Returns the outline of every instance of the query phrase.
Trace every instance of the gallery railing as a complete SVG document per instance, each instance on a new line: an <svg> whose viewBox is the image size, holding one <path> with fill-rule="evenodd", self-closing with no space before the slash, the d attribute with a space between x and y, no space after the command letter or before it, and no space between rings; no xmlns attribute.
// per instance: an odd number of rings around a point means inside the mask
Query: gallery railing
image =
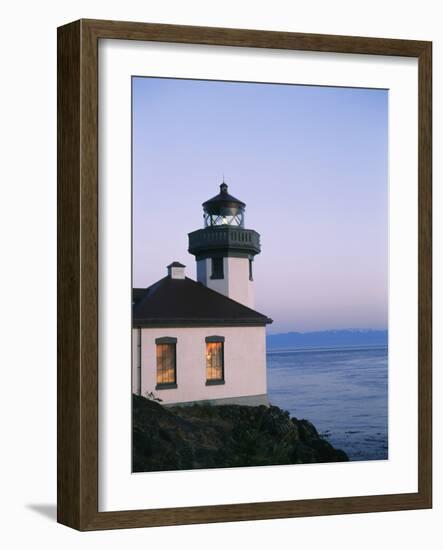
<svg viewBox="0 0 443 550"><path fill-rule="evenodd" d="M254 255L260 253L260 236L256 231L252 230L229 226L219 226L215 227L209 227L189 233L189 252L196 255L203 254L209 250L225 250Z"/></svg>

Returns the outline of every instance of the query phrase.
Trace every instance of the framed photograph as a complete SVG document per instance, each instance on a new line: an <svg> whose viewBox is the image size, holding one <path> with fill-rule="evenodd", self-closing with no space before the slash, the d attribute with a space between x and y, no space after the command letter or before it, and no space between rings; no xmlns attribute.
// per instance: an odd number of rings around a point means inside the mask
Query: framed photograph
<svg viewBox="0 0 443 550"><path fill-rule="evenodd" d="M432 507L431 238L431 42L90 20L81 20L58 28L58 522L80 530L91 530L428 508Z"/></svg>

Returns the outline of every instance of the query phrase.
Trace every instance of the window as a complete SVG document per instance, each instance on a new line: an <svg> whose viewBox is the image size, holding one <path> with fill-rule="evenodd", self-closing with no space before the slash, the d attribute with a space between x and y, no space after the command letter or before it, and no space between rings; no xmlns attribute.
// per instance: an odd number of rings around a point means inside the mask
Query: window
<svg viewBox="0 0 443 550"><path fill-rule="evenodd" d="M244 217L243 212L239 212L236 214L229 215L217 214L213 215L209 214L204 214L204 219L205 227L225 225L241 227L244 227Z"/></svg>
<svg viewBox="0 0 443 550"><path fill-rule="evenodd" d="M223 279L224 277L223 262L223 258L212 258L212 271L211 278L214 279Z"/></svg>
<svg viewBox="0 0 443 550"><path fill-rule="evenodd" d="M157 372L156 383L157 381L156 389L177 388L176 371L176 346L177 338L164 337L156 339L156 354Z"/></svg>
<svg viewBox="0 0 443 550"><path fill-rule="evenodd" d="M253 277L252 264L252 259L249 259L249 280L252 281L253 281Z"/></svg>
<svg viewBox="0 0 443 550"><path fill-rule="evenodd" d="M224 384L224 337L220 336L211 336L206 338L206 385Z"/></svg>

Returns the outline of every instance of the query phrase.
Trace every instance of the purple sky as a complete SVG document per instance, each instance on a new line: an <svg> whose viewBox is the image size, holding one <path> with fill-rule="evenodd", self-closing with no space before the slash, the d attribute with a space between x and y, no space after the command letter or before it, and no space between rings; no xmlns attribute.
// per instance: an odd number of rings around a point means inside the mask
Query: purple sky
<svg viewBox="0 0 443 550"><path fill-rule="evenodd" d="M166 274L166 265L175 259L185 263L187 276L195 279L195 260L187 251L187 233L201 227L203 223L201 203L218 193L223 174L232 194L246 203L246 226L261 233L262 251L254 261L254 279L257 310L273 317L269 333L347 328L387 328L388 244L388 91L380 90L148 78L136 77L133 81L133 267L134 287L149 286Z"/></svg>

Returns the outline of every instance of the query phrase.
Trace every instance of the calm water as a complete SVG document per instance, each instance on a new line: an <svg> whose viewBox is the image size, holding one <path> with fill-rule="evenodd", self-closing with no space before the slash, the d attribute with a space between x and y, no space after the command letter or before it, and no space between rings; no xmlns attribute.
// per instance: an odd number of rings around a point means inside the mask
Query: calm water
<svg viewBox="0 0 443 550"><path fill-rule="evenodd" d="M309 419L322 435L328 439L335 447L343 449L351 460L388 459L387 391L388 387L387 371L387 346L375 347L332 349L289 350L270 350L267 354L268 376L268 392L271 403L289 411L292 416Z"/></svg>

